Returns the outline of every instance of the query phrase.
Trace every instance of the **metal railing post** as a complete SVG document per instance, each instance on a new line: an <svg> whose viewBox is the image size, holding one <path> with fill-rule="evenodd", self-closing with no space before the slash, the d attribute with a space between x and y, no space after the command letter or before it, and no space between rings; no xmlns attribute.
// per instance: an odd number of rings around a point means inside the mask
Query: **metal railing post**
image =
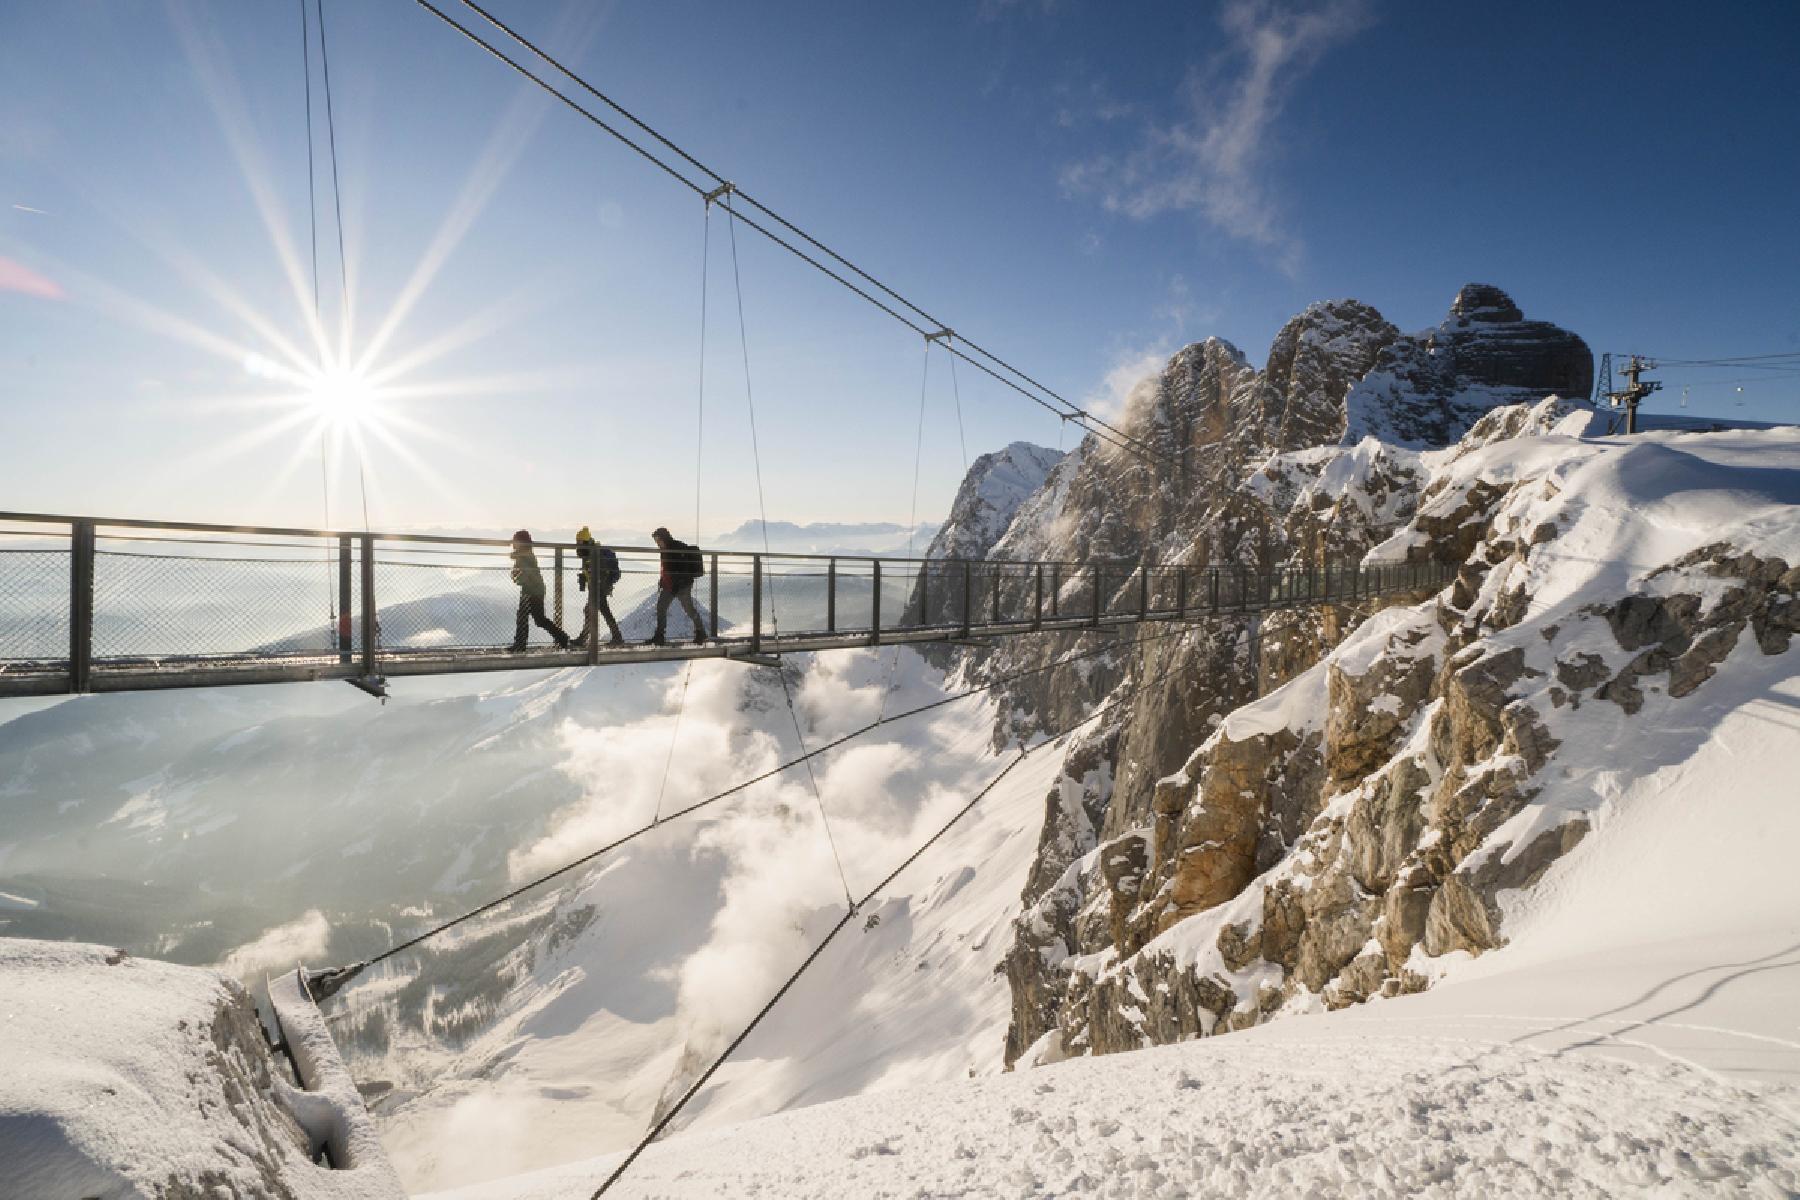
<svg viewBox="0 0 1800 1200"><path fill-rule="evenodd" d="M714 551L710 556L709 605L709 621L711 637L716 640L719 635L719 587L718 554Z"/></svg>
<svg viewBox="0 0 1800 1200"><path fill-rule="evenodd" d="M752 603L753 617L750 647L752 654L761 650L761 625L763 562L761 553L752 554L752 580L753 590Z"/></svg>
<svg viewBox="0 0 1800 1200"><path fill-rule="evenodd" d="M554 553L553 619L558 628L564 625L564 549L556 546Z"/></svg>
<svg viewBox="0 0 1800 1200"><path fill-rule="evenodd" d="M965 559L962 563L962 619L961 632L964 639L970 635L972 623L972 563Z"/></svg>
<svg viewBox="0 0 1800 1200"><path fill-rule="evenodd" d="M837 626L836 613L837 559L833 557L828 560L827 577L827 633L835 633Z"/></svg>
<svg viewBox="0 0 1800 1200"><path fill-rule="evenodd" d="M1033 629L1041 629L1043 620L1044 596L1044 564L1040 562L1036 564L1035 575L1035 594L1033 624Z"/></svg>
<svg viewBox="0 0 1800 1200"><path fill-rule="evenodd" d="M872 645L879 645L881 640L881 595L882 591L881 560L877 559L872 562L872 600L871 609Z"/></svg>
<svg viewBox="0 0 1800 1200"><path fill-rule="evenodd" d="M376 676L377 629L374 562L374 540L371 534L360 535L361 571L361 631L363 674L368 677Z"/></svg>
<svg viewBox="0 0 1800 1200"><path fill-rule="evenodd" d="M997 625L1001 624L1001 590L1002 568L997 564L990 564L988 568L992 579L990 611L992 624Z"/></svg>
<svg viewBox="0 0 1800 1200"><path fill-rule="evenodd" d="M1051 614L1053 618L1060 618L1060 562L1051 564L1052 575L1051 586Z"/></svg>
<svg viewBox="0 0 1800 1200"><path fill-rule="evenodd" d="M1185 565L1176 567L1177 575L1177 596L1176 611L1178 617L1185 617L1188 604L1188 569Z"/></svg>
<svg viewBox="0 0 1800 1200"><path fill-rule="evenodd" d="M1220 568L1212 565L1209 569L1209 575L1210 611L1215 614L1219 611L1220 595Z"/></svg>
<svg viewBox="0 0 1800 1200"><path fill-rule="evenodd" d="M588 636L585 649L588 666L596 665L598 661L600 638L598 611L600 592L598 542L589 542L584 550L582 567L588 575L588 585L584 599L584 626Z"/></svg>
<svg viewBox="0 0 1800 1200"><path fill-rule="evenodd" d="M95 549L95 527L91 520L79 519L71 523L71 581L70 604L69 689L72 693L87 693L91 686L93 647Z"/></svg>
<svg viewBox="0 0 1800 1200"><path fill-rule="evenodd" d="M352 562L352 540L349 534L339 536L338 563L337 647L340 663L349 664L354 656Z"/></svg>
<svg viewBox="0 0 1800 1200"><path fill-rule="evenodd" d="M1140 621L1147 618L1149 610L1150 586L1150 567L1146 564L1140 566Z"/></svg>
<svg viewBox="0 0 1800 1200"><path fill-rule="evenodd" d="M1102 606L1102 569L1099 563L1093 565L1094 579L1091 620L1094 627L1099 628Z"/></svg>

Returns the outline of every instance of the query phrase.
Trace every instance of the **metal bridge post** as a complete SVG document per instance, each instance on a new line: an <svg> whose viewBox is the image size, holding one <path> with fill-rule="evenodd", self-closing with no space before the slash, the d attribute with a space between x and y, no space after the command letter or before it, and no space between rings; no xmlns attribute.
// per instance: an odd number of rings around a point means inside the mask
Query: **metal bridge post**
<svg viewBox="0 0 1800 1200"><path fill-rule="evenodd" d="M1220 569L1217 565L1209 567L1209 606L1212 613L1217 614L1219 609L1220 591Z"/></svg>
<svg viewBox="0 0 1800 1200"><path fill-rule="evenodd" d="M881 638L881 593L882 589L881 572L881 561L877 558L872 565L872 604L871 609L872 645L879 645Z"/></svg>
<svg viewBox="0 0 1800 1200"><path fill-rule="evenodd" d="M363 674L368 677L376 676L376 654L377 644L374 557L374 537L366 533L360 536L361 570L361 631Z"/></svg>
<svg viewBox="0 0 1800 1200"><path fill-rule="evenodd" d="M1150 568L1148 564L1140 566L1140 622L1148 616L1150 589Z"/></svg>
<svg viewBox="0 0 1800 1200"><path fill-rule="evenodd" d="M709 603L709 620L711 637L716 640L719 635L719 587L718 556L716 552L710 555Z"/></svg>
<svg viewBox="0 0 1800 1200"><path fill-rule="evenodd" d="M827 577L827 633L835 633L837 625L836 614L837 563L834 556L828 560Z"/></svg>
<svg viewBox="0 0 1800 1200"><path fill-rule="evenodd" d="M763 566L762 554L758 553L752 555L752 582L753 586L752 607L753 620L750 647L752 653L759 652L761 647L760 631L761 627Z"/></svg>
<svg viewBox="0 0 1800 1200"><path fill-rule="evenodd" d="M338 559L338 626L336 631L337 645L340 663L348 664L353 660L354 648L353 629L352 540L349 534L339 536Z"/></svg>
<svg viewBox="0 0 1800 1200"><path fill-rule="evenodd" d="M961 634L965 639L970 636L972 622L972 563L965 559L962 563L962 623Z"/></svg>
<svg viewBox="0 0 1800 1200"><path fill-rule="evenodd" d="M1051 614L1053 618L1060 618L1060 562L1051 563L1052 576L1051 585Z"/></svg>
<svg viewBox="0 0 1800 1200"><path fill-rule="evenodd" d="M585 649L588 666L596 665L598 661L600 638L598 612L600 584L598 569L599 559L597 542L589 542L582 553L583 561L582 565L588 575L588 585L584 598L584 626L588 636Z"/></svg>
<svg viewBox="0 0 1800 1200"><path fill-rule="evenodd" d="M992 582L990 607L992 624L997 625L1001 624L1001 588L1002 568L997 564L990 564L988 568L991 573Z"/></svg>
<svg viewBox="0 0 1800 1200"><path fill-rule="evenodd" d="M79 519L71 522L71 566L69 690L75 694L90 691L92 666L94 604L95 528L91 520Z"/></svg>
<svg viewBox="0 0 1800 1200"><path fill-rule="evenodd" d="M556 628L562 628L562 548L559 544L556 548ZM595 582L589 579L590 588Z"/></svg>
<svg viewBox="0 0 1800 1200"><path fill-rule="evenodd" d="M1322 564L1322 589L1321 600L1330 601L1332 578L1330 560L1326 559Z"/></svg>
<svg viewBox="0 0 1800 1200"><path fill-rule="evenodd" d="M1093 567L1094 573L1094 579L1091 620L1094 627L1099 628L1102 608L1102 569L1100 564L1096 562Z"/></svg>
<svg viewBox="0 0 1800 1200"><path fill-rule="evenodd" d="M1032 624L1034 629L1041 629L1043 620L1044 582L1044 564L1040 562L1035 565L1035 595L1033 620Z"/></svg>
<svg viewBox="0 0 1800 1200"><path fill-rule="evenodd" d="M1178 566L1176 584L1177 595L1176 602L1176 611L1178 618L1186 615L1188 592L1188 570L1186 566Z"/></svg>

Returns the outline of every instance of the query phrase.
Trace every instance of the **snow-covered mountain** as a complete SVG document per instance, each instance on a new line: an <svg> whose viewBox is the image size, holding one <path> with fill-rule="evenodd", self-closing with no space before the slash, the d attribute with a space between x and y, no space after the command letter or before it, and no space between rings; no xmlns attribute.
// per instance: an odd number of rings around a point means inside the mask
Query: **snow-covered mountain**
<svg viewBox="0 0 1800 1200"><path fill-rule="evenodd" d="M1800 832L1786 782L1800 766L1794 635L1800 608L1800 434L1788 429L1604 438L1591 410L1546 396L1586 388L1586 347L1486 285L1469 285L1442 326L1409 338L1356 300L1314 304L1281 330L1262 369L1217 338L1186 347L1132 393L1121 426L1184 467L1174 475L1091 439L1062 459L1016 445L977 464L939 541L991 556L1277 565L1409 556L1457 568L1443 591L1135 632L1094 657L898 723L707 808L367 974L330 1005L335 1031L408 1184L487 1199L584 1195L844 913L845 897L880 878L1028 746L1120 701L1071 735L1044 742L846 929L635 1169L620 1194L1265 1194L1456 1187L1510 1194L1796 1187L1800 1169L1800 1069L1795 1053L1800 889L1785 860ZM232 731L198 705L179 719L94 696L0 726L0 779L29 818L0 851L1 920L46 920L53 876L67 917L77 852L120 867L142 854L194 915L173 950L193 961L349 960L884 714L1051 661L1100 635L1043 634L930 660L904 649L795 658L783 686L769 670L719 662L472 683L377 711L349 690L304 692L317 711L231 710L256 728ZM262 917L202 933L214 873ZM347 891L362 908L308 915L301 898Z"/></svg>
<svg viewBox="0 0 1800 1200"><path fill-rule="evenodd" d="M906 554L909 546L915 549L929 543L939 527L928 522L912 526L885 522L855 523L818 522L803 524L781 521L768 521L765 535L764 522L752 519L729 531L718 535L711 543L717 548L760 552L766 547L777 553L874 556Z"/></svg>

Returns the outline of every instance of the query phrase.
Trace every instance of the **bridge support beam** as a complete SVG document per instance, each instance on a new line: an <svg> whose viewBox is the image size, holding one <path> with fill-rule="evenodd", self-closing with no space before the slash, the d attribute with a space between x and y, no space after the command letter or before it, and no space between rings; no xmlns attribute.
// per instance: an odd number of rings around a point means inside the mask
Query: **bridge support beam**
<svg viewBox="0 0 1800 1200"><path fill-rule="evenodd" d="M69 690L74 693L90 692L93 656L94 584L95 556L95 526L92 520L78 519L71 523L71 582L70 609Z"/></svg>
<svg viewBox="0 0 1800 1200"><path fill-rule="evenodd" d="M875 560L872 564L871 641L871 645L879 645L881 641L882 626L881 609L882 581L880 560Z"/></svg>

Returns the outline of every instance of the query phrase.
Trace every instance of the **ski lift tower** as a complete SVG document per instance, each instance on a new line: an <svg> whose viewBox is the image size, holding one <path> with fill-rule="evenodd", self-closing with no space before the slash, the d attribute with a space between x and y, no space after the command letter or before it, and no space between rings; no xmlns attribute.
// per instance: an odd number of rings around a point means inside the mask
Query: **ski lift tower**
<svg viewBox="0 0 1800 1200"><path fill-rule="evenodd" d="M1642 372L1655 369L1656 364L1633 354L1628 363L1620 372L1627 381L1627 386L1621 391L1605 393L1613 407L1624 407L1626 414L1626 434L1637 433L1637 408L1641 401L1662 387L1659 381L1639 379Z"/></svg>

